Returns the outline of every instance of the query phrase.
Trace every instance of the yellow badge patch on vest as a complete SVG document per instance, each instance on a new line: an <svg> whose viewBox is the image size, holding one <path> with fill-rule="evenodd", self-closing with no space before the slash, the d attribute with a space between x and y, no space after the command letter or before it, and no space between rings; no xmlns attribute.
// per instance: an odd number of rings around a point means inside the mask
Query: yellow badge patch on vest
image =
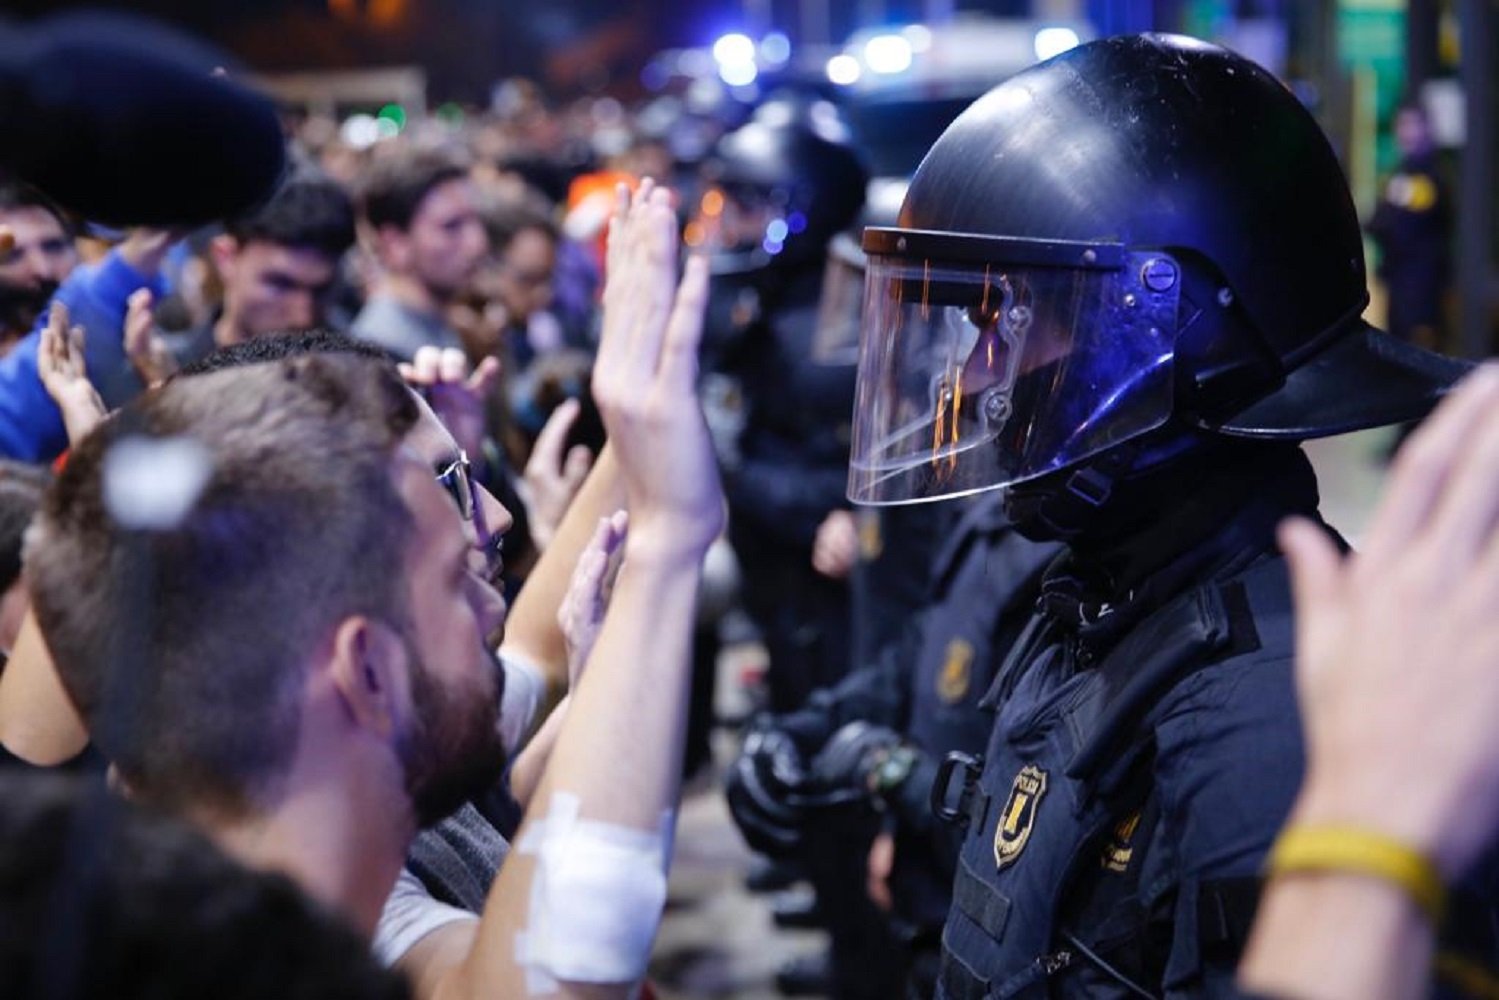
<svg viewBox="0 0 1499 1000"><path fill-rule="evenodd" d="M974 648L966 639L954 638L947 646L945 660L937 679L936 691L940 699L947 704L956 704L966 696L970 688L972 665L975 654Z"/></svg>
<svg viewBox="0 0 1499 1000"><path fill-rule="evenodd" d="M1016 860L1025 847L1033 827L1039 803L1047 788L1047 774L1034 765L1027 765L1015 777L1011 791L999 815L994 841L994 853L997 866L1002 869Z"/></svg>
<svg viewBox="0 0 1499 1000"><path fill-rule="evenodd" d="M1105 869L1118 873L1126 872L1132 858L1133 850L1132 841L1140 821L1140 815L1138 811L1119 823L1115 828L1103 852L1102 863Z"/></svg>

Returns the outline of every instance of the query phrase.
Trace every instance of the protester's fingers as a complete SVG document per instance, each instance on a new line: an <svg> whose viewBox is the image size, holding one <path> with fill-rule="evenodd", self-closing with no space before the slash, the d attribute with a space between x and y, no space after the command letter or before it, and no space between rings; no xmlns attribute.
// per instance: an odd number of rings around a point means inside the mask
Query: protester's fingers
<svg viewBox="0 0 1499 1000"><path fill-rule="evenodd" d="M629 516L626 510L618 510L606 519L609 526L609 534L606 540L606 549L611 555L619 550L628 536Z"/></svg>
<svg viewBox="0 0 1499 1000"><path fill-rule="evenodd" d="M601 337L595 361L594 380L605 399L611 399L621 372L628 369L629 339L639 301L637 293L641 271L641 261L638 251L642 194L652 187L647 179L634 192L620 191L625 201L612 225L612 259L606 285Z"/></svg>
<svg viewBox="0 0 1499 1000"><path fill-rule="evenodd" d="M619 510L608 518L610 533L606 543L606 567L600 598L602 604L607 606L622 566L625 553L625 544L628 539L629 518L627 511Z"/></svg>
<svg viewBox="0 0 1499 1000"><path fill-rule="evenodd" d="M75 325L70 328L67 340L69 350L76 375L80 377L86 377L85 331L83 327Z"/></svg>
<svg viewBox="0 0 1499 1000"><path fill-rule="evenodd" d="M469 365L466 357L461 350L454 348L444 348L439 352L437 362L437 379L438 383L459 384L463 383L469 373Z"/></svg>
<svg viewBox="0 0 1499 1000"><path fill-rule="evenodd" d="M474 394L482 398L488 396L497 384L503 371L503 364L497 357L489 356L482 359L480 363L468 378L467 387Z"/></svg>
<svg viewBox="0 0 1499 1000"><path fill-rule="evenodd" d="M606 517L599 520L585 550L585 557L580 561L575 582L578 586L579 592L595 598L603 584L608 557L612 531L610 519Z"/></svg>
<svg viewBox="0 0 1499 1000"><path fill-rule="evenodd" d="M643 249L647 271L640 293L642 300L630 341L630 357L638 377L647 378L657 371L662 344L671 315L677 278L676 264L678 235L668 189L658 188L652 194L644 220Z"/></svg>
<svg viewBox="0 0 1499 1000"><path fill-rule="evenodd" d="M660 371L667 380L679 388L692 389L696 384L699 345L702 333L708 288L708 270L706 256L695 254L689 257L677 294L661 355Z"/></svg>
<svg viewBox="0 0 1499 1000"><path fill-rule="evenodd" d="M427 345L420 348L414 354L411 365L412 374L410 380L419 385L433 385L437 380L441 357L441 350L434 346Z"/></svg>
<svg viewBox="0 0 1499 1000"><path fill-rule="evenodd" d="M591 451L585 445L574 445L568 452L562 467L562 478L564 483L569 490L575 490L586 478L592 466L593 458Z"/></svg>
<svg viewBox="0 0 1499 1000"><path fill-rule="evenodd" d="M1492 407L1499 405L1499 366L1484 365L1468 376L1411 437L1397 455L1382 499L1376 510L1367 533L1366 556L1381 565L1398 558L1429 519L1454 463L1459 459L1476 425Z"/></svg>
<svg viewBox="0 0 1499 1000"><path fill-rule="evenodd" d="M606 239L606 296L609 289L608 278L616 272L618 263L623 250L623 221L629 209L631 195L629 187L624 183L620 183L615 186L613 203L608 219L608 231Z"/></svg>
<svg viewBox="0 0 1499 1000"><path fill-rule="evenodd" d="M38 348L38 364L39 374L44 377L56 374L59 368L59 353L62 337L56 322L49 317L48 323L42 328Z"/></svg>
<svg viewBox="0 0 1499 1000"><path fill-rule="evenodd" d="M1342 589L1343 569L1341 554L1325 530L1310 520L1300 517L1287 519L1278 527L1278 543L1288 563L1298 631L1298 670L1304 672L1317 669L1320 665L1312 661L1308 641L1314 630L1322 625L1322 619L1334 610Z"/></svg>
<svg viewBox="0 0 1499 1000"><path fill-rule="evenodd" d="M154 298L150 289L142 288L131 294L127 300L126 323L126 343L140 342L151 321Z"/></svg>
<svg viewBox="0 0 1499 1000"><path fill-rule="evenodd" d="M561 464L562 451L567 435L580 411L579 403L570 397L559 404L548 418L537 438L527 465L528 471L533 467L551 472L557 471Z"/></svg>
<svg viewBox="0 0 1499 1000"><path fill-rule="evenodd" d="M1448 578L1454 579L1483 551L1499 520L1499 407L1489 406L1471 429L1456 460L1451 467L1428 528L1427 537L1434 546L1434 556Z"/></svg>

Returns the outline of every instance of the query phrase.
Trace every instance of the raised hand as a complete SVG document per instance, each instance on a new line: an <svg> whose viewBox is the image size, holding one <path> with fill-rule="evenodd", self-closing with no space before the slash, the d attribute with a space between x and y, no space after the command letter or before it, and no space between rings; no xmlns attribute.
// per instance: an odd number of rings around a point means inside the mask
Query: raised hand
<svg viewBox="0 0 1499 1000"><path fill-rule="evenodd" d="M458 349L427 346L419 349L410 364L404 363L398 367L406 382L426 396L436 414L451 433L461 448L476 462L482 460L486 423L486 403L498 380L501 370L500 362L494 357L485 358L471 373L466 357Z"/></svg>
<svg viewBox="0 0 1499 1000"><path fill-rule="evenodd" d="M1283 526L1280 539L1291 565L1296 605L1298 691L1307 736L1308 772L1294 823L1351 824L1386 834L1428 854L1449 880L1470 864L1499 827L1499 633L1499 416L1499 367L1485 366L1469 376L1401 450L1361 552L1344 558L1320 528L1300 520ZM1398 807L1391 807L1392 789L1398 789Z"/></svg>
<svg viewBox="0 0 1499 1000"><path fill-rule="evenodd" d="M700 555L723 528L722 492L716 464L696 391L697 359L707 292L707 262L701 257L690 258L679 286L676 279L678 237L669 192L644 180L633 196L621 185L610 230L610 273L605 293L603 330L593 377L593 392L618 461L631 521L631 551L641 544Z"/></svg>
<svg viewBox="0 0 1499 1000"><path fill-rule="evenodd" d="M136 291L128 298L124 330L124 352L136 372L147 385L154 388L177 372L177 362L156 330L152 311L154 303L152 292L144 288Z"/></svg>
<svg viewBox="0 0 1499 1000"><path fill-rule="evenodd" d="M62 303L55 301L51 305L47 325L43 328L38 348L38 375L48 393L61 412L70 445L74 446L103 419L107 411L101 398L87 376L84 351L84 330L79 326L69 326L69 312Z"/></svg>
<svg viewBox="0 0 1499 1000"><path fill-rule="evenodd" d="M587 660L602 628L611 593L620 568L624 542L628 532L628 515L623 510L601 520L595 533L583 553L558 613L558 622L568 648L568 691L575 690Z"/></svg>
<svg viewBox="0 0 1499 1000"><path fill-rule="evenodd" d="M567 434L580 414L580 404L574 399L566 399L553 410L537 439L526 465L518 491L526 506L531 537L538 550L546 548L592 466L592 455L584 445L575 445L562 456Z"/></svg>

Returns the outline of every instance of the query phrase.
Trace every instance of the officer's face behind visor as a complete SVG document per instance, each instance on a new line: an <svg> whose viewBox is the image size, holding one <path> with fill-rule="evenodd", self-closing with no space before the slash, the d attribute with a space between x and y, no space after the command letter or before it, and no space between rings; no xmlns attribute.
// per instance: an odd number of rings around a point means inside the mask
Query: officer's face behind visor
<svg viewBox="0 0 1499 1000"><path fill-rule="evenodd" d="M1162 425L1172 412L1172 350L1175 342L1180 269L1168 254L1131 251L1119 245L1049 242L871 228L863 240L868 259L849 483L849 499L864 504L892 504L959 496L1019 483L1073 464Z"/></svg>

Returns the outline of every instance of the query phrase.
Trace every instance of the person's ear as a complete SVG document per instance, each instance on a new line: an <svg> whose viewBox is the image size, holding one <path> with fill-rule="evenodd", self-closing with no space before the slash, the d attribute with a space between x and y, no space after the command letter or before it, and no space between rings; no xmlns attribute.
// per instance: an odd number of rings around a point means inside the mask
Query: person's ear
<svg viewBox="0 0 1499 1000"><path fill-rule="evenodd" d="M335 632L331 668L332 679L353 724L383 739L389 739L398 731L401 719L406 715L411 698L408 656L405 644L396 630L383 622L360 615L344 620Z"/></svg>

